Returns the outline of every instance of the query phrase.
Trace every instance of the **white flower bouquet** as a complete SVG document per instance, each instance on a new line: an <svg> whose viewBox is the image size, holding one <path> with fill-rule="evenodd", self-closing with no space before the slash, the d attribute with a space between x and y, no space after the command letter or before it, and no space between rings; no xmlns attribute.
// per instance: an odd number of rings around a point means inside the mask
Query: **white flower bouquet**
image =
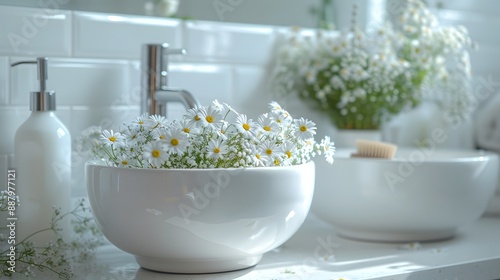
<svg viewBox="0 0 500 280"><path fill-rule="evenodd" d="M323 154L328 162L332 163L335 147L328 136L317 143L314 138L316 128L314 123L303 118L295 119L276 102L269 103L270 112L263 114L255 121L237 112L228 105L215 101L209 106L190 109L181 120L168 121L165 117L156 115L151 116L143 115L137 118L118 132L94 129L87 132L87 137L93 157L104 161L111 166L137 168L225 168L298 165L310 161L314 156Z"/></svg>
<svg viewBox="0 0 500 280"><path fill-rule="evenodd" d="M325 112L338 129L379 129L383 123L402 111L416 106L423 100L430 100L439 104L448 112L455 114L463 114L469 112L470 96L467 86L470 74L470 67L467 48L472 44L464 27L439 27L437 20L420 0L409 0L406 8L399 19L398 28L393 28L389 22L385 24L372 36L367 36L354 25L350 32L342 33L335 31L318 31L314 37L294 28L285 44L279 49L274 78L277 91L280 95L297 94L313 106ZM450 59L455 63L451 66Z"/></svg>

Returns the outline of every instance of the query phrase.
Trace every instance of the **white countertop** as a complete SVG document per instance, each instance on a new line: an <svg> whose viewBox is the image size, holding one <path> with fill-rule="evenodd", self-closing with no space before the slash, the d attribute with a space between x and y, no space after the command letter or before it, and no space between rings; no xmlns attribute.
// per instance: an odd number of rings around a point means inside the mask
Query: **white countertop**
<svg viewBox="0 0 500 280"><path fill-rule="evenodd" d="M124 280L135 279L139 280L160 279L236 279L244 280L255 279L325 279L329 280L348 279L469 279L500 279L500 217L483 217L472 225L460 231L453 239L437 242L407 244L396 244L361 242L338 237L331 226L310 215L300 230L284 245L266 254L256 267L234 272L202 275L190 275L158 273L142 269L137 265L133 256L121 251L112 245L107 245L98 249L96 260L76 268L78 279L119 279Z"/></svg>

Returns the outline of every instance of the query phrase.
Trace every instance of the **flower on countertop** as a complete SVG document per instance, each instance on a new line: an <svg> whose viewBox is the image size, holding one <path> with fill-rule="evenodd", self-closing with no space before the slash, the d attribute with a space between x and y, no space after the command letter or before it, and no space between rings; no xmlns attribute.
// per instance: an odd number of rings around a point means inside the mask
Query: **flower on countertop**
<svg viewBox="0 0 500 280"><path fill-rule="evenodd" d="M468 85L470 74L470 65L468 53L472 43L464 27L441 27L437 20L420 0L408 0L406 7L394 28L389 22L381 26L370 37L354 25L349 33L330 30L320 30L314 36L293 28L284 45L280 47L274 71L274 81L277 91L281 96L295 93L315 107L325 112L338 129L379 129L383 123L399 113L417 105L423 100L428 100L438 103L447 113L463 116L470 112L471 94Z"/></svg>
<svg viewBox="0 0 500 280"><path fill-rule="evenodd" d="M91 144L91 149L94 159L104 160L108 165L133 168L227 168L273 166L286 166L306 163L316 155L324 155L328 162L332 164L335 147L328 136L319 143L313 139L317 128L313 122L302 118L294 120L288 112L275 102L269 104L270 112L260 115L257 123L245 115L237 112L228 105L215 101L209 106L190 109L181 120L168 121L163 117L142 115L127 125L119 132L104 130L97 136L94 131L87 135L93 139L82 141ZM227 119L235 119L232 123Z"/></svg>

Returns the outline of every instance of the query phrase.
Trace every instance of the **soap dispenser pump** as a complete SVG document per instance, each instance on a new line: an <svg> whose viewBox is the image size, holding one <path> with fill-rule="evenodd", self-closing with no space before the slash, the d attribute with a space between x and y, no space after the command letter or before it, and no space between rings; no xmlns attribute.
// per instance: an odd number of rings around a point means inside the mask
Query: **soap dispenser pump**
<svg viewBox="0 0 500 280"><path fill-rule="evenodd" d="M39 90L30 93L30 108L32 112L28 119L19 127L15 135L15 158L17 194L19 198L19 204L16 210L17 222L17 231L16 238L18 242L27 238L37 246L42 246L50 242L55 243L59 237L68 238L70 231L69 216L56 222L61 231L56 233L47 229L51 229L55 212L59 210L59 219L64 214L69 212L71 207L71 138L69 132L65 126L57 117L54 112L56 108L56 92L46 90L47 71L48 59L44 57L40 57L33 61L22 61L14 63L10 66L16 66L22 64L36 64L37 68L39 84Z"/></svg>

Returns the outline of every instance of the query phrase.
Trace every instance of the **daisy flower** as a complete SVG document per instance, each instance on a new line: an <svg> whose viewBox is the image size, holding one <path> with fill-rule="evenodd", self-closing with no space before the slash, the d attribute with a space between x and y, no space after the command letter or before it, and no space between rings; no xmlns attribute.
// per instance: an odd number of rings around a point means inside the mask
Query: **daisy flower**
<svg viewBox="0 0 500 280"><path fill-rule="evenodd" d="M246 115L242 114L240 114L236 119L236 126L239 132L242 133L245 138L253 138L255 129L257 128L257 125L251 120L253 119L248 119Z"/></svg>
<svg viewBox="0 0 500 280"><path fill-rule="evenodd" d="M259 147L263 156L267 158L267 159L271 161L284 155L284 154L279 148L276 144L275 142L269 140L265 140Z"/></svg>
<svg viewBox="0 0 500 280"><path fill-rule="evenodd" d="M203 120L202 117L207 113L203 112L206 110L202 107L195 106L197 107L193 108L192 108L188 110L186 114L184 114L184 120L186 120L187 121L189 126L196 127L202 127Z"/></svg>
<svg viewBox="0 0 500 280"><path fill-rule="evenodd" d="M270 102L268 107L271 112L274 113L281 112L283 110L281 106L275 101L271 101L273 102Z"/></svg>
<svg viewBox="0 0 500 280"><path fill-rule="evenodd" d="M131 167L130 165L131 161L126 154L121 154L117 159L118 167Z"/></svg>
<svg viewBox="0 0 500 280"><path fill-rule="evenodd" d="M265 134L275 134L279 132L280 128L280 126L271 118L266 114L265 114L261 116L260 116L258 120L259 128L259 132L261 132Z"/></svg>
<svg viewBox="0 0 500 280"><path fill-rule="evenodd" d="M289 114L276 103L270 105L271 111L261 115L256 123L245 115L237 112L227 105L214 101L210 106L191 109L179 120L169 122L163 117L142 115L129 124L124 124L125 128L121 133L107 130L85 134L90 146L90 153L97 159L102 159L111 166L138 168L231 168L269 166L286 166L309 162L314 156L324 154L328 162L332 162L335 149L329 138L323 139L319 145L314 138L316 128L313 122L303 119L293 120Z"/></svg>
<svg viewBox="0 0 500 280"><path fill-rule="evenodd" d="M227 130L231 124L224 120L222 120L220 125L217 131L218 138L219 137L223 139L223 140L227 140L228 136L226 134Z"/></svg>
<svg viewBox="0 0 500 280"><path fill-rule="evenodd" d="M292 117L285 111L277 111L275 112L271 112L269 116L269 118L270 118L276 122L278 124L282 126L285 126L291 123L292 121Z"/></svg>
<svg viewBox="0 0 500 280"><path fill-rule="evenodd" d="M222 119L222 115L221 112L217 106L213 105L212 105L208 107L206 111L205 110L201 112L202 124L205 127L209 127L215 130L220 123Z"/></svg>
<svg viewBox="0 0 500 280"><path fill-rule="evenodd" d="M188 134L188 135L197 133L197 128L192 125L194 124L184 119L178 122L174 122L173 125L181 129L184 133Z"/></svg>
<svg viewBox="0 0 500 280"><path fill-rule="evenodd" d="M279 157L275 157L273 160L273 165L276 166L285 166L287 165L283 159Z"/></svg>
<svg viewBox="0 0 500 280"><path fill-rule="evenodd" d="M147 114L143 114L140 116L135 118L131 123L131 125L138 128L142 128L146 126L144 125L147 125L147 119L148 121Z"/></svg>
<svg viewBox="0 0 500 280"><path fill-rule="evenodd" d="M222 139L218 139L216 140L212 140L209 142L207 147L208 151L208 158L217 159L222 158L228 151L227 146Z"/></svg>
<svg viewBox="0 0 500 280"><path fill-rule="evenodd" d="M152 133L151 133L154 138L154 139L161 140L165 140L166 138L167 129L164 127L159 127L154 130L153 129Z"/></svg>
<svg viewBox="0 0 500 280"><path fill-rule="evenodd" d="M172 154L182 154L186 149L189 143L188 140L188 135L181 130L181 129L177 127L173 127L169 129L168 129L165 135L164 143L167 151Z"/></svg>
<svg viewBox="0 0 500 280"><path fill-rule="evenodd" d="M156 141L155 142L151 142L146 145L144 149L143 155L144 159L148 161L153 168L157 168L162 166L161 165L168 159L168 154L163 145L162 142Z"/></svg>
<svg viewBox="0 0 500 280"><path fill-rule="evenodd" d="M104 130L101 135L100 138L103 143L107 146L119 147L125 145L125 138L121 133L117 132L113 132L113 130L107 131L109 130Z"/></svg>
<svg viewBox="0 0 500 280"><path fill-rule="evenodd" d="M215 109L219 111L220 112L224 110L224 104L221 104L218 100L214 100L212 103L212 105L214 108Z"/></svg>
<svg viewBox="0 0 500 280"><path fill-rule="evenodd" d="M150 122L152 127L165 127L168 125L168 121L167 120L164 116L157 115L153 115L149 117L149 122Z"/></svg>
<svg viewBox="0 0 500 280"><path fill-rule="evenodd" d="M127 142L131 143L137 141L139 131L140 130L134 127L130 126L123 132L123 135L125 138Z"/></svg>
<svg viewBox="0 0 500 280"><path fill-rule="evenodd" d="M286 141L284 145L282 147L282 151L286 156L287 159L291 159L293 155L294 151L296 147L296 146L293 142L289 141Z"/></svg>
<svg viewBox="0 0 500 280"><path fill-rule="evenodd" d="M325 138L321 140L320 146L322 149L327 162L331 164L334 162L333 155L334 157L335 150L334 143L331 141L329 136L325 136Z"/></svg>
<svg viewBox="0 0 500 280"><path fill-rule="evenodd" d="M294 120L295 127L296 125L295 136L303 140L313 138L316 133L316 128L314 122L308 120L303 118L302 118Z"/></svg>
<svg viewBox="0 0 500 280"><path fill-rule="evenodd" d="M255 166L260 167L266 166L267 162L267 158L262 155L261 150L255 147L252 147L252 155L253 161Z"/></svg>
<svg viewBox="0 0 500 280"><path fill-rule="evenodd" d="M127 142L127 145L132 146L138 145L138 143L144 143L146 140L146 136L144 131L141 131L141 127L135 126L129 126L123 133L124 136Z"/></svg>

